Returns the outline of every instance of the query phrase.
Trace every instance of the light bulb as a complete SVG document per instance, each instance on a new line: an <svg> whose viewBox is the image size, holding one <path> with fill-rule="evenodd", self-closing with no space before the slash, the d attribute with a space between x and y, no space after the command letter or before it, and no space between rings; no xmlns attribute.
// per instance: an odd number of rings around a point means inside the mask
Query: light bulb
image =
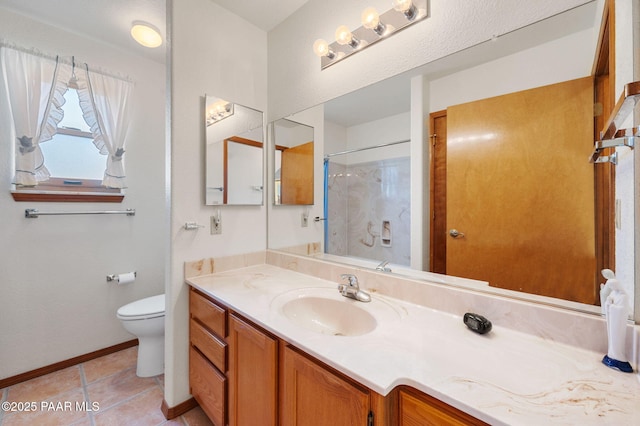
<svg viewBox="0 0 640 426"><path fill-rule="evenodd" d="M335 56L334 52L330 49L329 45L326 41L322 39L319 39L314 42L313 49L314 53L319 57L323 57L325 56L329 58L329 59L333 59Z"/></svg>
<svg viewBox="0 0 640 426"><path fill-rule="evenodd" d="M412 0L393 0L392 5L395 10L400 12L404 12L410 9L413 4L412 5Z"/></svg>
<svg viewBox="0 0 640 426"><path fill-rule="evenodd" d="M324 40L323 39L319 39L314 42L313 46L313 50L316 55L320 57L324 56L328 53L329 49L328 43Z"/></svg>
<svg viewBox="0 0 640 426"><path fill-rule="evenodd" d="M366 9L362 12L361 21L363 26L368 29L372 29L376 28L379 24L380 20L379 15L376 9L372 7Z"/></svg>
<svg viewBox="0 0 640 426"><path fill-rule="evenodd" d="M353 48L357 48L359 44L359 41L351 32L346 25L341 25L336 29L335 36L337 43L341 45L347 45L347 44Z"/></svg>
<svg viewBox="0 0 640 426"><path fill-rule="evenodd" d="M349 44L352 40L353 36L351 32L346 25L341 25L336 29L335 36L336 40L340 45L344 45Z"/></svg>
<svg viewBox="0 0 640 426"><path fill-rule="evenodd" d="M364 10L362 14L361 19L363 26L368 29L371 29L375 32L380 36L384 35L386 28L384 24L380 22L380 18L378 13L375 8L371 7Z"/></svg>
<svg viewBox="0 0 640 426"><path fill-rule="evenodd" d="M411 0L393 0L392 6L395 10L403 13L407 19L411 21L416 17L418 13L417 9Z"/></svg>

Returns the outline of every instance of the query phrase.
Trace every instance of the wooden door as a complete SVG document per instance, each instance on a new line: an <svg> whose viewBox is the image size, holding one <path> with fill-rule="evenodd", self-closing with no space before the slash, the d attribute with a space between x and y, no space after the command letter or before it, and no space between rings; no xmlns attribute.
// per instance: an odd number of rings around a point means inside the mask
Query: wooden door
<svg viewBox="0 0 640 426"><path fill-rule="evenodd" d="M281 166L281 204L313 205L314 201L314 142L309 142L282 151Z"/></svg>
<svg viewBox="0 0 640 426"><path fill-rule="evenodd" d="M431 223L430 230L430 272L446 274L446 245L447 241L446 206L446 177L447 133L446 110L430 113L431 144L430 149L430 216Z"/></svg>
<svg viewBox="0 0 640 426"><path fill-rule="evenodd" d="M369 412L369 394L367 389L354 384L325 369L321 366L287 346L283 352L283 378L281 400L281 425L286 426L341 426L366 425Z"/></svg>
<svg viewBox="0 0 640 426"><path fill-rule="evenodd" d="M447 228L458 230L465 237L449 238L447 245L447 274L485 280L493 286L592 304L596 301L595 265L594 178L593 165L587 161L593 145L593 85L591 77L580 79L451 107L447 111Z"/></svg>
<svg viewBox="0 0 640 426"><path fill-rule="evenodd" d="M228 418L230 426L276 425L277 419L277 340L268 336L241 319L232 314L229 317L229 407Z"/></svg>

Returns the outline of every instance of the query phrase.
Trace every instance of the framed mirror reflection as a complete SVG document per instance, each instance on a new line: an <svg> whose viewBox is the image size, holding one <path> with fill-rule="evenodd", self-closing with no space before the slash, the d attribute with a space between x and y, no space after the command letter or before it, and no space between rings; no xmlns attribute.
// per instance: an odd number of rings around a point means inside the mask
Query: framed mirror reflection
<svg viewBox="0 0 640 426"><path fill-rule="evenodd" d="M610 112L597 108L594 125L594 105L614 105L623 86L633 80L633 70L615 70L615 87L605 65L597 70L602 47L615 42L599 40L602 9L592 2L407 72L324 103L324 140L316 140L316 147L332 159L325 179L326 217L315 241L300 241L301 245L322 242L321 252L308 254L363 267L370 267L441 283L470 286L477 290L599 314L600 269L613 268L630 295L635 293L634 260L634 149L618 148L618 165L589 163L589 155ZM364 134L371 146L405 139L410 131L411 147L404 155L400 146L374 161L396 161L406 155L410 157L410 226L402 226L409 213L389 214L384 208L401 205L401 193L407 186L395 175L387 175L379 163L376 170L364 170L366 160L331 155L367 146L355 136ZM633 37L616 35L615 55L632 57ZM592 98L604 81L609 83L609 99ZM366 195L379 192L392 198L381 201L365 201ZM396 126L392 120L407 118L402 131L382 134ZM356 185L365 173L371 178L366 186ZM413 108L422 104L422 123ZM422 163L412 162L416 152L422 153ZM409 256L396 256L394 249L403 250ZM570 85L567 94L554 91ZM516 137L509 128L525 131ZM495 181L505 185L500 190Z"/></svg>
<svg viewBox="0 0 640 426"><path fill-rule="evenodd" d="M262 205L264 198L263 170L264 158L264 137L263 112L213 96L205 96L205 114L204 118L206 149L205 205Z"/></svg>
<svg viewBox="0 0 640 426"><path fill-rule="evenodd" d="M314 128L310 126L287 119L281 119L272 123L272 133L274 140L274 205L314 205Z"/></svg>

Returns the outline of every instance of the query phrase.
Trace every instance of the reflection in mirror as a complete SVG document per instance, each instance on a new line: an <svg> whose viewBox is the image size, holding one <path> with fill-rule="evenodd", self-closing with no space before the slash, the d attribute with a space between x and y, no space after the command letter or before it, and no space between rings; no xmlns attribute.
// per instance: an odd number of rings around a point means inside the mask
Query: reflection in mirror
<svg viewBox="0 0 640 426"><path fill-rule="evenodd" d="M285 119L281 119L273 122L273 131L275 151L274 162L275 166L274 179L274 205L312 205L314 201L314 162L314 131L313 127Z"/></svg>
<svg viewBox="0 0 640 426"><path fill-rule="evenodd" d="M337 133L333 135L331 143L325 144L325 153L329 147L331 152L325 155L325 190L327 207L327 227L326 252L334 255L383 260L408 267L410 263L410 160L409 139L390 142L383 139L404 135L409 128L409 115L406 113L350 127L349 150L342 151L330 149L330 145L340 145L341 139ZM376 141L387 143L371 144Z"/></svg>
<svg viewBox="0 0 640 426"><path fill-rule="evenodd" d="M263 113L259 111L212 96L205 96L206 172L206 205L263 205Z"/></svg>
<svg viewBox="0 0 640 426"><path fill-rule="evenodd" d="M428 143L424 148L433 164L424 164L426 181L421 180L422 173L411 170L411 185L424 185L423 214L427 230L434 217L443 221L440 230L424 234L421 272L403 267L415 259L398 259L383 250L383 234L388 233L392 247L403 231L395 226L396 217L389 218L380 211L391 201L383 201L359 213L332 203L337 194L357 203L368 195L364 189L346 193L340 182L342 170L330 165L342 157L331 157L326 182L328 204L324 246L325 258L375 268L385 261L392 262L379 268L443 283L471 285L480 290L599 314L599 285L603 280L598 270L607 266L623 277L626 290L634 295L633 151L625 148L618 153L624 160L607 172L610 181L598 180L599 168L611 166L587 162L600 129L594 129L592 87L599 84L592 71L598 50L601 10L592 2L538 23L426 65L403 75L397 76L325 103L324 141L320 141L325 155L405 139L411 130L424 123L405 122L405 133L380 133L393 127L385 122L409 114L412 100L429 106L428 113L450 114L451 135L445 146L461 147L466 139L470 149L468 162L448 162L446 149L438 164L433 141L447 137L447 128L430 123ZM490 250L502 248L517 254L500 265L491 275L479 270L449 270L446 256L456 256L448 249L472 245L480 234L461 224L450 213L498 219L498 230L491 233L484 249L476 246L470 254L481 252L501 259L504 255ZM561 82L580 84L589 80L578 105L582 124L565 125L566 112L574 107L556 107L575 95L560 95L560 100L535 111L525 111L516 105L533 105L530 100L517 99L509 111L493 112L479 109L483 102L502 103L535 88L550 88ZM500 179L513 186L500 199L490 196L479 203L472 194L470 204L455 206L448 201L465 200L470 185L499 167L512 172ZM542 209L551 216L539 223L542 234L531 236L518 230L500 231L500 218L522 212L515 224L525 229L537 223ZM527 132L536 136L514 151L507 149L513 140L508 127L523 129L534 121L533 114L552 113ZM429 187L439 166L447 182L460 178L457 189L442 186L445 205L452 211L434 212L439 188ZM615 230L613 216L602 218L608 207L597 204L597 199L620 200L622 220ZM433 256L438 253L432 242L439 237L445 240L445 263L435 267ZM426 84L423 93L412 92L410 79L419 75ZM501 116L508 118L501 128L481 129L489 120ZM566 132L547 131L553 117L570 130ZM495 163L483 172L475 160L483 156ZM468 107L479 121L475 129L467 126L472 122L461 106ZM392 192L397 191L378 175L371 181ZM518 285L523 274L534 278L524 286ZM548 195L546 189L558 189L548 202L540 202ZM634 77L617 75L622 86ZM579 249L565 248L574 240L580 240ZM536 261L518 270L514 268L534 257ZM526 192L522 184L526 179L534 192ZM627 51L629 46L616 45L617 52ZM408 230L412 241L423 237ZM494 137L499 133L504 134L504 145ZM527 251L526 245L537 248L537 255ZM348 230L354 221L358 223L357 231ZM369 249L369 253L356 251L353 247ZM497 284L501 274L507 284ZM401 156L396 152L380 158ZM580 285L587 295L577 294ZM570 149L566 144L569 139L575 144ZM366 142L354 140L361 135ZM450 275L473 279L461 280ZM581 183L570 183L579 177ZM543 94L543 100L553 99Z"/></svg>

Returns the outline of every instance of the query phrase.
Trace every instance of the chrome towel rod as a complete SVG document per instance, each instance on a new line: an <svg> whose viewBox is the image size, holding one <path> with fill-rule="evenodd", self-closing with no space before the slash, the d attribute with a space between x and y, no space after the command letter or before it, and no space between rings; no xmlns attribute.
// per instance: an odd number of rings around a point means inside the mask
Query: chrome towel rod
<svg viewBox="0 0 640 426"><path fill-rule="evenodd" d="M25 218L37 218L42 215L73 215L96 214L125 214L128 216L135 216L135 209L128 209L125 211L87 211L65 212L40 212L36 209L25 209Z"/></svg>

